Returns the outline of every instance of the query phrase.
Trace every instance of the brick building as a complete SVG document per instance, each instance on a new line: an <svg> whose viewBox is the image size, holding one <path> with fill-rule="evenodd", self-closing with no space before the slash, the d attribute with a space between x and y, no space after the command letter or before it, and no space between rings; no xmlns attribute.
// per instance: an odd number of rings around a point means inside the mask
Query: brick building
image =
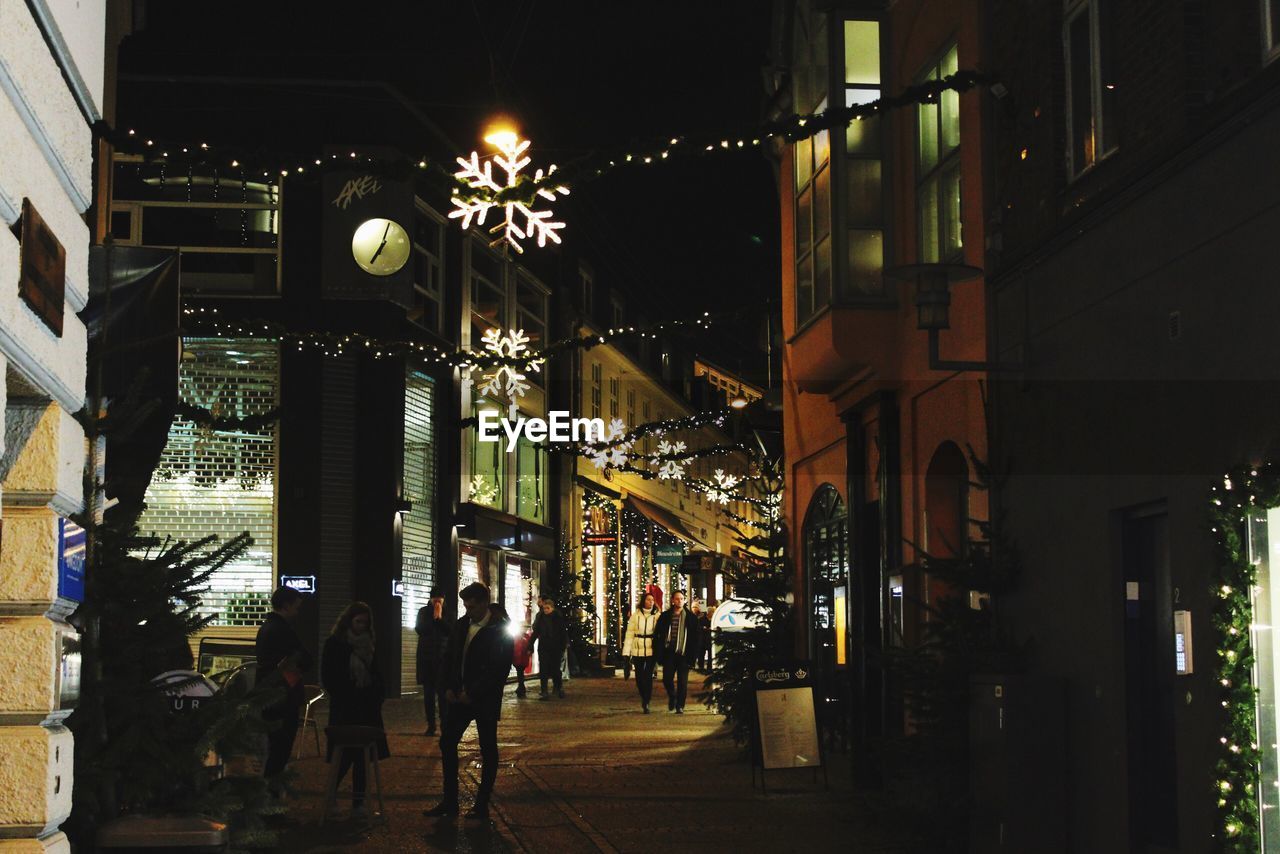
<svg viewBox="0 0 1280 854"><path fill-rule="evenodd" d="M979 374L944 363L950 360L982 361L986 354L984 288L980 278L953 289L949 329L939 329L932 360L929 337L918 328L914 281L891 276L892 268L919 263L981 266L984 242L984 94L948 92L937 101L817 135L779 149L782 246L783 391L787 472L786 513L795 563L796 601L804 603L796 652L815 661L823 690L824 733L832 745L852 748L855 767L870 773L869 744L904 727L903 711L882 667L885 648L915 643L935 588L919 568L923 552L945 556L964 550L971 532L966 519L985 515L984 496L969 494L972 473L966 448L984 455L987 441ZM983 43L980 3L779 3L773 105L778 113L810 113L860 103L979 64Z"/></svg>

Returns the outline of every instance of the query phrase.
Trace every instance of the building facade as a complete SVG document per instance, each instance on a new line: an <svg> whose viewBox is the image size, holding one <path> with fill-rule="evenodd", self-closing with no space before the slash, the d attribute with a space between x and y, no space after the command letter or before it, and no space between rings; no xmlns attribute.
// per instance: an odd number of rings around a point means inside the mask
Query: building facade
<svg viewBox="0 0 1280 854"><path fill-rule="evenodd" d="M88 300L90 231L85 218L94 200L92 124L103 116L105 13L99 4L41 2L0 5L0 144L6 152L0 164L0 214L6 227L0 242L0 364L5 374L3 431L0 572L0 849L16 851L71 851L58 827L71 811L74 745L70 731L61 724L75 705L79 686L79 633L65 622L83 596L83 532L66 518L83 509L86 444L83 430L72 416L83 407L86 389L86 328L77 316Z"/></svg>
<svg viewBox="0 0 1280 854"><path fill-rule="evenodd" d="M975 475L970 455L985 459L987 433L980 373L956 365L986 358L986 312L981 270L984 247L984 95L946 91L934 100L818 133L775 149L780 163L784 433L787 485L785 504L799 613L796 655L814 662L824 700L821 724L829 746L854 751L855 766L874 777L867 751L871 741L907 727L899 693L884 672L885 652L917 643L939 589L921 569L924 558L962 555L975 532L968 520L986 517L984 496L968 488ZM772 106L778 115L820 113L828 108L858 105L978 65L984 48L981 4L919 1L903 3L781 3L774 51L786 60L775 70ZM978 268L950 292L949 317L928 316L918 308L922 291L908 265L932 265L942 271Z"/></svg>
<svg viewBox="0 0 1280 854"><path fill-rule="evenodd" d="M1031 706L1036 736L1010 745L1011 751L1048 750L1064 790L1045 813L1015 795L992 803L987 836L1002 822L1032 834L1016 837L1035 850L1157 851L1258 850L1242 840L1242 820L1222 808L1249 786L1261 824L1262 850L1280 850L1274 724L1276 681L1271 606L1272 510L1230 506L1249 519L1247 559L1258 571L1244 619L1255 654L1257 778L1223 776L1240 748L1229 722L1254 701L1234 699L1217 668L1228 658L1228 623L1219 623L1223 561L1209 514L1212 489L1230 499L1227 472L1276 459L1275 234L1280 230L1274 150L1280 129L1280 10L1273 1L1217 5L1082 1L1024 6L996 1L990 5L990 62L1008 86L991 139L988 270L995 300L994 348L1002 354L1024 353L1026 369L1018 381L994 384L996 443L1009 475L1003 501L1026 568L1006 606L1018 635L1035 642L1029 672L1049 699Z"/></svg>

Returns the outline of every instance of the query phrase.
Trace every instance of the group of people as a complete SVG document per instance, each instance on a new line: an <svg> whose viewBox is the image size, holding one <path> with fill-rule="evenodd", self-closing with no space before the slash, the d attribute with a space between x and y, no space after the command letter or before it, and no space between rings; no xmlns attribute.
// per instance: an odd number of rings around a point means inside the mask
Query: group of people
<svg viewBox="0 0 1280 854"><path fill-rule="evenodd" d="M464 613L452 621L446 617L444 593L436 589L418 615L417 681L423 686L427 736L439 733L443 778L443 799L423 815L446 818L458 815L458 744L473 722L476 727L482 760L481 780L468 819L485 820L498 769L497 731L503 691L513 663L519 675L518 696L524 695L523 674L530 648L538 650L542 700L549 698L548 681L558 697L564 698L561 673L568 640L568 627L553 598L540 597L538 614L521 640L519 656L506 611L492 600L487 586L476 581L459 591ZM710 631L700 612L686 608L683 593L674 592L669 609L659 612L652 594L646 593L628 623L623 653L633 665L644 712L649 713L655 667L661 663L670 713L684 714L689 670L709 649ZM329 726L365 726L383 730L382 708L387 688L377 663L372 611L366 603L354 602L343 611L323 645L320 664L321 682L329 701ZM271 780L285 769L297 731L299 714L304 701L303 674L312 662L292 626L304 599L300 592L282 587L272 595L272 610L256 635L259 678L284 687L284 698L266 713L270 726L265 774ZM336 758L331 742L327 759L340 762L339 781L352 769L353 816L364 814L366 771L360 751L349 749ZM381 759L390 755L384 734L376 745Z"/></svg>
<svg viewBox="0 0 1280 854"><path fill-rule="evenodd" d="M517 674L516 697L526 697L525 675L535 644L538 654L540 678L540 700L549 700L548 682L552 684L556 697L564 698L562 667L568 644L568 627L554 597L539 595L538 609L530 628L513 641L512 662ZM418 638L416 657L416 682L423 687L426 735L436 735L437 708L442 721L446 706L443 664L450 628L444 614L444 593L437 588L431 591L429 603L418 611L415 628ZM509 616L499 603L490 603L490 608L509 622Z"/></svg>
<svg viewBox="0 0 1280 854"><path fill-rule="evenodd" d="M662 665L662 679L668 702L668 712L684 714L689 670L709 659L711 644L710 620L696 600L692 609L686 607L684 593L675 590L670 597L670 607L659 612L653 592L645 592L640 603L630 617L624 639L622 654L634 674L644 714L649 714L656 666Z"/></svg>

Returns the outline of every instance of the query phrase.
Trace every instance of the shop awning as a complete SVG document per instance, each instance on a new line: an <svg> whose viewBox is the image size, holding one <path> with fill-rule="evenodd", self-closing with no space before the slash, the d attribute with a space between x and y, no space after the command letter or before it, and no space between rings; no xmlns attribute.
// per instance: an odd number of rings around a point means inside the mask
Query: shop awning
<svg viewBox="0 0 1280 854"><path fill-rule="evenodd" d="M657 505L633 495L628 495L624 502L624 506L641 515L678 538L696 545L702 545L699 538L690 531L682 521L673 513Z"/></svg>

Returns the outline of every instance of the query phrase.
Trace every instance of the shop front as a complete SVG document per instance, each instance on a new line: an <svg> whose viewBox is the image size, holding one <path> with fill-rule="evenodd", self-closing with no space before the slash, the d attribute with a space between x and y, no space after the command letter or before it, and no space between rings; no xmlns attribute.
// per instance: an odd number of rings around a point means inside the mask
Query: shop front
<svg viewBox="0 0 1280 854"><path fill-rule="evenodd" d="M509 633L519 638L530 629L537 610L537 599L548 579L548 566L553 554L553 532L544 526L474 505L463 504L456 525L459 541L457 591L476 581L489 586L493 600L505 609L510 620ZM526 673L536 673L536 660L526 668Z"/></svg>

